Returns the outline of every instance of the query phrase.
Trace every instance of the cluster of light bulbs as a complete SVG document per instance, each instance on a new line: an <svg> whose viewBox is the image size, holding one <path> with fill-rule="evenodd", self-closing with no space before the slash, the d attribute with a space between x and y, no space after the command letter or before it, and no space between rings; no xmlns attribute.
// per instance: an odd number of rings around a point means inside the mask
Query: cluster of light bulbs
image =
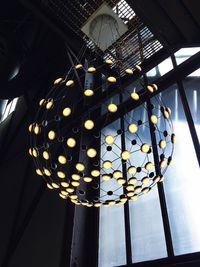
<svg viewBox="0 0 200 267"><path fill-rule="evenodd" d="M89 207L111 206L115 204L123 204L128 200L137 200L138 196L149 192L156 183L163 181L164 177L163 175L172 160L173 146L176 138L174 134L169 132L165 129L159 129L159 131L164 133L164 137L159 140L158 146L162 151L162 156L160 162L160 175L155 175L155 168L153 160L150 161L148 156L152 151L152 145L141 141L138 132L142 125L133 121L127 125L125 132L133 137L132 145L137 147L137 152L128 149L122 150L121 147L113 159L113 151L115 146L119 148L116 138L123 133L120 131L115 134L100 134L96 137L95 132L97 126L95 119L90 117L90 109L78 122L74 127L74 115L79 107L77 103L71 103L68 96L70 90L75 90L79 85L75 76L75 72L88 73L95 75L98 69L93 66L89 66L86 70L80 62L71 71L67 77L67 79L59 78L54 81L54 85L46 99L39 100L39 110L34 123L29 126L29 130L31 134L31 147L28 152L34 159L36 167L36 173L44 178L49 189L55 189L61 198L66 199L70 199L72 203ZM164 119L166 124L171 126L170 116L171 112L170 108L161 106L161 117L151 114L150 121L158 130L159 120ZM143 155L145 159L141 166L135 166L134 161L134 156L136 152ZM107 104L107 115L118 112L118 105L114 103ZM85 88L82 93L84 97L92 97L95 93L94 88ZM120 77L108 76L105 82L112 85L117 84ZM141 97L134 89L130 94L130 98L134 101L138 101ZM134 71L141 71L141 67L136 65L135 69L125 69L126 75L133 75ZM149 93L152 93L158 89L156 84L149 84L146 88ZM89 145L84 143L81 138L82 132L89 138ZM165 155L165 150L169 143L171 144L169 155ZM101 139L101 146L94 146L96 138ZM107 158L101 156L100 151L103 149L107 151ZM112 66L112 60L106 59L105 64ZM120 163L117 169L113 163L117 159ZM126 176L122 168L122 164L126 164ZM146 174L141 178L142 170ZM110 183L110 186L106 186L105 183ZM127 138L126 143L131 142ZM140 178L136 177L139 172ZM67 132L64 127L68 127Z"/></svg>

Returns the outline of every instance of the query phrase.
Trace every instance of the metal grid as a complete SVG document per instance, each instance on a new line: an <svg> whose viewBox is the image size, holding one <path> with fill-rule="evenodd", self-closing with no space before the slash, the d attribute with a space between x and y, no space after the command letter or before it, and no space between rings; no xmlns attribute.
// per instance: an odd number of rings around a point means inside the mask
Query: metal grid
<svg viewBox="0 0 200 267"><path fill-rule="evenodd" d="M149 57L162 48L162 46L158 40L156 40L154 36L151 32L143 23L133 10L128 4L125 0L109 0L105 1L97 0L87 0L89 1L81 0L50 0L44 4L44 1L41 2L52 16L56 17L63 27L66 27L66 33L68 28L69 28L85 41L86 46L93 50L98 54L105 59L110 58L115 61L115 57L116 53L120 50L122 54L122 74L125 68L132 68L136 65L141 63L144 59ZM94 42L81 32L81 28L91 15L100 7L103 2L106 2L113 10L124 22L128 27L128 31L119 39L103 53L94 43ZM141 46L139 46L139 34L142 42L143 58L141 58Z"/></svg>

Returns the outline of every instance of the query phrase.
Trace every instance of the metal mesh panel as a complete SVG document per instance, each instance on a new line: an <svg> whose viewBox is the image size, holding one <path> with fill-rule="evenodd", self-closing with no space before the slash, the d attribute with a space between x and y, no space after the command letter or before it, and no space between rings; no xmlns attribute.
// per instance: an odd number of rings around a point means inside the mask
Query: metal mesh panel
<svg viewBox="0 0 200 267"><path fill-rule="evenodd" d="M88 19L101 5L104 1L94 0L85 1L81 0L50 0L44 4L44 1L42 3L51 15L57 18L63 27L69 28L85 41L85 44L91 49L96 51L100 55L105 58L110 58L115 61L115 56L116 52L120 50L122 57L122 66L125 68L129 67L129 68L133 67L138 64L140 64L142 60L148 58L162 48L162 46L159 41L155 39L154 35L152 33L143 23L133 10L128 4L125 0L116 1L114 0L107 0L106 2L121 19L126 23L128 27L128 31L116 42L111 46L103 53L100 49L97 48L93 41L88 38L81 30L81 28ZM141 38L143 50L143 59L141 57L141 53L139 43L139 38Z"/></svg>

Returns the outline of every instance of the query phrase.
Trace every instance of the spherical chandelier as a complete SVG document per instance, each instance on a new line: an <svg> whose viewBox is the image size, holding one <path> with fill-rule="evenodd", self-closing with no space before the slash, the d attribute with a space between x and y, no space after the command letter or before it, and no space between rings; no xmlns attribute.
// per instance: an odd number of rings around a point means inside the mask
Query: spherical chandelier
<svg viewBox="0 0 200 267"><path fill-rule="evenodd" d="M33 157L36 168L36 173L46 181L48 188L54 191L64 200L69 200L74 204L89 207L111 206L123 204L130 200L136 201L140 196L150 192L155 185L163 181L165 172L172 161L174 146L176 140L171 119L171 109L164 104L160 96L153 96L158 89L157 85L153 83L149 84L145 75L141 88L125 87L123 81L134 75L141 76L141 65L132 65L123 58L123 53L129 56L129 38L123 43L123 37L126 33L129 37L128 28L119 18L108 5L104 3L87 22L82 29L83 33L89 37L87 46L94 45L93 52L89 56L83 53L77 56L68 48L68 55L71 66L66 75L55 80L53 85L46 97L38 102L38 111L33 122L29 126L31 145L28 153ZM141 38L138 36L141 62L143 58ZM129 107L124 103L129 102ZM86 51L86 47L81 50Z"/></svg>
<svg viewBox="0 0 200 267"><path fill-rule="evenodd" d="M95 61L84 63L79 62L73 65L65 78L56 79L52 88L45 99L41 99L38 104L38 110L35 120L29 127L31 139L31 145L29 152L34 160L37 174L43 177L49 189L56 191L61 198L70 199L73 204L89 207L111 206L117 204L123 204L128 200L137 200L139 196L148 193L157 182L162 182L168 166L172 161L172 156L176 137L173 131L173 126L170 117L171 112L170 108L165 106L159 97L155 97L156 104L151 104L151 113L143 119L140 113L129 112L123 111L124 116L118 115L113 123L117 125L113 127L110 118L118 114L120 107L120 103L115 102L114 97L108 98L102 102L98 100L99 92L120 88L121 78L120 72L115 76L110 74L106 75L101 72L102 66L110 69L110 73L113 73L112 68L113 61L109 59L104 61L100 68ZM143 133L150 133L151 126L158 142L156 149L159 153L159 172L156 173L153 144ZM124 90L123 93L134 103L140 101L141 94L135 88L132 90ZM150 99L152 93L158 89L156 84L147 84L142 92L147 93ZM133 69L125 69L124 74L128 76L141 71L141 67L137 66ZM147 113L146 104L142 103L137 107ZM115 123L123 118L125 124ZM100 104L93 106L93 101Z"/></svg>

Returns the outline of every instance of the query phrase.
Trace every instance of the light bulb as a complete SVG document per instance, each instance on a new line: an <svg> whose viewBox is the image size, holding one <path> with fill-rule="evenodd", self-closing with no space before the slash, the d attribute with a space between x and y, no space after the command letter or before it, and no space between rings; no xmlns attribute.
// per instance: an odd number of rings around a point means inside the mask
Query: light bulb
<svg viewBox="0 0 200 267"><path fill-rule="evenodd" d="M129 124L128 129L129 132L132 133L136 133L138 129L137 125L135 124Z"/></svg>
<svg viewBox="0 0 200 267"><path fill-rule="evenodd" d="M118 108L117 109L117 105L113 104L109 104L108 107L107 107L109 112L114 113L116 112Z"/></svg>
<svg viewBox="0 0 200 267"><path fill-rule="evenodd" d="M52 129L50 132L49 130L48 137L50 140L54 140L56 136L56 134Z"/></svg>
<svg viewBox="0 0 200 267"><path fill-rule="evenodd" d="M106 161L104 161L103 164L103 168L108 169L110 169L112 166L112 162L108 160Z"/></svg>
<svg viewBox="0 0 200 267"><path fill-rule="evenodd" d="M64 179L65 177L65 173L61 171L59 171L58 170L57 175L59 178Z"/></svg>
<svg viewBox="0 0 200 267"><path fill-rule="evenodd" d="M74 81L73 80L69 80L66 82L66 86L69 87L74 85Z"/></svg>
<svg viewBox="0 0 200 267"><path fill-rule="evenodd" d="M94 91L91 89L85 89L84 94L85 96L89 97L93 95L94 95Z"/></svg>
<svg viewBox="0 0 200 267"><path fill-rule="evenodd" d="M107 78L107 81L111 83L116 83L116 78L112 76L111 76Z"/></svg>
<svg viewBox="0 0 200 267"><path fill-rule="evenodd" d="M133 93L132 91L131 96L132 99L137 101L138 99L139 101L139 97L140 98L138 93L134 92Z"/></svg>
<svg viewBox="0 0 200 267"><path fill-rule="evenodd" d="M58 157L58 160L61 165L62 164L66 164L67 162L67 160L65 156L61 155Z"/></svg>
<svg viewBox="0 0 200 267"><path fill-rule="evenodd" d="M67 107L63 109L63 116L68 117L71 113L71 108Z"/></svg>
<svg viewBox="0 0 200 267"><path fill-rule="evenodd" d="M149 145L144 143L143 145L142 143L141 150L143 153L147 153L148 152L150 147L149 146Z"/></svg>
<svg viewBox="0 0 200 267"><path fill-rule="evenodd" d="M129 159L131 155L129 151L126 150L121 153L121 158L124 160L128 160Z"/></svg>
<svg viewBox="0 0 200 267"><path fill-rule="evenodd" d="M56 85L60 84L63 79L62 78L58 78L54 81L54 85Z"/></svg>
<svg viewBox="0 0 200 267"><path fill-rule="evenodd" d="M115 140L115 138L111 135L107 135L105 138L105 143L109 145L113 144Z"/></svg>
<svg viewBox="0 0 200 267"><path fill-rule="evenodd" d="M94 122L91 120L86 120L84 123L84 127L88 130L90 130L94 128Z"/></svg>
<svg viewBox="0 0 200 267"><path fill-rule="evenodd" d="M97 151L93 148L89 148L87 151L87 156L91 158L93 158L97 155Z"/></svg>
<svg viewBox="0 0 200 267"><path fill-rule="evenodd" d="M79 171L83 171L85 168L84 164L80 163L77 163L76 165L76 169Z"/></svg>
<svg viewBox="0 0 200 267"><path fill-rule="evenodd" d="M67 146L71 148L75 147L76 145L76 140L73 138L68 138L67 141Z"/></svg>

